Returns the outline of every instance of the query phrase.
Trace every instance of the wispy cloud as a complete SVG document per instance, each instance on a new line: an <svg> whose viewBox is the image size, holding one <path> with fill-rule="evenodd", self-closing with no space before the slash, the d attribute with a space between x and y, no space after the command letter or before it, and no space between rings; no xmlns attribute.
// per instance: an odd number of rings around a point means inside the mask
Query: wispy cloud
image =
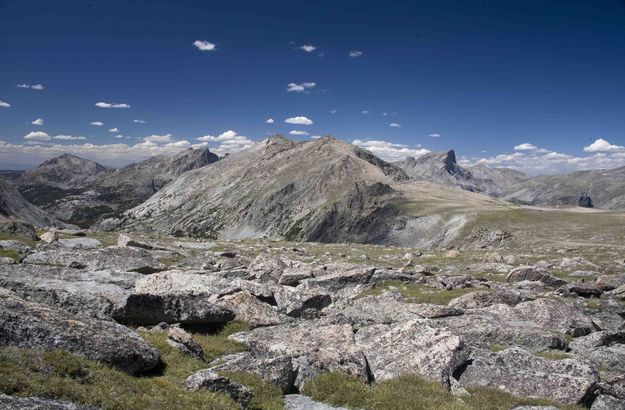
<svg viewBox="0 0 625 410"><path fill-rule="evenodd" d="M318 48L314 46L309 44L310 45L303 45L298 48L305 51L309 53L312 52Z"/></svg>
<svg viewBox="0 0 625 410"><path fill-rule="evenodd" d="M521 144L514 146L514 150L517 151L532 151L538 149L538 147L530 143L524 143L522 144Z"/></svg>
<svg viewBox="0 0 625 410"><path fill-rule="evenodd" d="M155 143L155 144L162 143L168 143L172 142L172 134L166 134L164 135L151 135L147 137L144 138L144 142Z"/></svg>
<svg viewBox="0 0 625 410"><path fill-rule="evenodd" d="M429 134L429 137L434 138L440 138L441 136L441 134L437 133L436 133Z"/></svg>
<svg viewBox="0 0 625 410"><path fill-rule="evenodd" d="M332 109L330 112L332 114L334 114L338 111L336 109Z"/></svg>
<svg viewBox="0 0 625 410"><path fill-rule="evenodd" d="M288 133L291 135L309 135L306 131L298 130L292 130Z"/></svg>
<svg viewBox="0 0 625 410"><path fill-rule="evenodd" d="M316 82L305 82L300 84L294 83L289 83L287 87L287 91L290 92L303 92L307 90L316 86Z"/></svg>
<svg viewBox="0 0 625 410"><path fill-rule="evenodd" d="M139 123L143 124L147 122L146 121L138 119L135 119L131 122L135 123Z"/></svg>
<svg viewBox="0 0 625 410"><path fill-rule="evenodd" d="M108 130L109 132L114 133L118 133L119 131L119 129L115 127L116 128L112 128Z"/></svg>
<svg viewBox="0 0 625 410"><path fill-rule="evenodd" d="M28 84L17 84L16 86L19 88L31 89L39 91L43 90L45 87L41 84L36 84L32 85Z"/></svg>
<svg viewBox="0 0 625 410"><path fill-rule="evenodd" d="M130 108L130 105L123 103L113 103L99 102L95 104L96 107L103 108Z"/></svg>
<svg viewBox="0 0 625 410"><path fill-rule="evenodd" d="M625 152L625 147L623 146L614 145L603 139L599 138L592 143L588 146L584 147L584 152Z"/></svg>
<svg viewBox="0 0 625 410"><path fill-rule="evenodd" d="M97 121L93 122L92 122L89 124L96 126L102 126L104 125L103 122Z"/></svg>
<svg viewBox="0 0 625 410"><path fill-rule="evenodd" d="M51 138L46 132L40 131L34 131L29 133L24 136L24 139L29 140L39 140L41 141L46 140L50 140Z"/></svg>
<svg viewBox="0 0 625 410"><path fill-rule="evenodd" d="M399 144L381 140L361 140L357 139L352 142L352 144L368 150L383 159L392 162L401 160L409 156L418 157L430 152L430 151L419 146L413 147L403 144Z"/></svg>
<svg viewBox="0 0 625 410"><path fill-rule="evenodd" d="M366 115L366 114L370 114L370 111L368 110L363 110L362 109L361 114Z"/></svg>
<svg viewBox="0 0 625 410"><path fill-rule="evenodd" d="M297 116L295 117L291 117L284 120L285 123L303 125L312 125L313 121L310 119L304 116Z"/></svg>
<svg viewBox="0 0 625 410"><path fill-rule="evenodd" d="M4 101L0 100L0 107L7 108L11 107L11 104L8 103Z"/></svg>
<svg viewBox="0 0 625 410"><path fill-rule="evenodd" d="M61 135L56 135L58 136L54 136L53 139L58 140L64 140L68 141L79 140L86 140L86 137L80 136Z"/></svg>
<svg viewBox="0 0 625 410"><path fill-rule="evenodd" d="M349 57L350 57L354 58L363 56L365 54L362 51L358 50L352 50L348 52Z"/></svg>
<svg viewBox="0 0 625 410"><path fill-rule="evenodd" d="M30 123L33 125L41 126L44 125L44 120L42 118L38 118L34 120Z"/></svg>
<svg viewBox="0 0 625 410"><path fill-rule="evenodd" d="M272 118L268 118L265 122L265 123L272 124L274 123L274 119Z"/></svg>
<svg viewBox="0 0 625 410"><path fill-rule="evenodd" d="M202 51L212 51L216 50L216 46L215 44L208 41L200 40L195 40L193 44L195 47Z"/></svg>
<svg viewBox="0 0 625 410"><path fill-rule="evenodd" d="M401 125L397 123L390 123L389 126L392 127L401 127Z"/></svg>

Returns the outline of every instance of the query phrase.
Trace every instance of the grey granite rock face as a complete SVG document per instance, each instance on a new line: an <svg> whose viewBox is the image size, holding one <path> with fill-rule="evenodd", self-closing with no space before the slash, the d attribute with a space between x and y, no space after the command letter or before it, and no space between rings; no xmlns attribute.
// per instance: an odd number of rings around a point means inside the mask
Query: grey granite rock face
<svg viewBox="0 0 625 410"><path fill-rule="evenodd" d="M158 364L160 357L158 350L147 343L136 333L121 325L106 321L71 315L56 309L23 300L11 292L0 289L0 345L48 349L63 349L90 359L98 361L130 373L140 373L151 369Z"/></svg>
<svg viewBox="0 0 625 410"><path fill-rule="evenodd" d="M503 351L474 359L461 374L459 380L464 387L489 387L496 388L520 397L550 398L559 402L570 404L579 404L589 400L595 386L598 381L598 374L593 368L582 362L570 359L556 360L545 359L518 348L511 348Z"/></svg>
<svg viewBox="0 0 625 410"><path fill-rule="evenodd" d="M78 405L67 401L54 400L35 397L20 397L4 395L0 395L0 410L97 410L96 407Z"/></svg>
<svg viewBox="0 0 625 410"><path fill-rule="evenodd" d="M213 392L226 394L235 401L241 404L242 407L245 408L254 395L253 391L247 387L231 380L211 370L205 369L197 372L187 378L185 384L186 388L192 391L196 391L204 389Z"/></svg>
<svg viewBox="0 0 625 410"><path fill-rule="evenodd" d="M346 408L340 407L334 407L323 403L317 402L306 396L298 394L289 394L284 397L284 405L286 410L347 410Z"/></svg>

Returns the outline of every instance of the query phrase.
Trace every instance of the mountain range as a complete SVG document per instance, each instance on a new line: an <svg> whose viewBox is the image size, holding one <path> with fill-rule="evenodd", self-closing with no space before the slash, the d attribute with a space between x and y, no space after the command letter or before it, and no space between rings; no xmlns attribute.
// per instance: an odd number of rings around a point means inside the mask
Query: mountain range
<svg viewBox="0 0 625 410"><path fill-rule="evenodd" d="M269 237L301 241L403 244L440 245L450 240L477 213L493 209L506 209L515 204L549 207L580 206L620 210L625 209L625 167L611 170L583 171L568 174L532 177L512 169L487 167L483 165L464 167L458 164L454 151L436 152L394 163L388 163L365 150L331 137L306 142L294 141L277 135L256 143L252 148L221 158L206 149L189 149L170 157L158 156L115 170L92 161L68 154L46 161L36 168L22 173L5 173L2 187L3 217L27 220L37 227L65 222L87 227L104 220L111 226L132 230L184 236L232 239Z"/></svg>

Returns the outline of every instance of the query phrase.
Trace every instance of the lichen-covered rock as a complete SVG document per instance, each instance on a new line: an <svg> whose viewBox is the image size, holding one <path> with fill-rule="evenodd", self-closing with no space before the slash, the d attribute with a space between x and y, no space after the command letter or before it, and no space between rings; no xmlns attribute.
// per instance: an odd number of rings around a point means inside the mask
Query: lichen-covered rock
<svg viewBox="0 0 625 410"><path fill-rule="evenodd" d="M605 331L600 331L573 340L570 344L571 351L578 357L598 368L619 374L625 374L625 331L615 331L611 332Z"/></svg>
<svg viewBox="0 0 625 410"><path fill-rule="evenodd" d="M625 410L625 399L619 399L619 398L607 395L599 395L594 401L590 409L593 410Z"/></svg>
<svg viewBox="0 0 625 410"><path fill-rule="evenodd" d="M603 291L595 284L588 282L576 282L564 285L557 289L556 292L564 296L577 296L589 298L590 297L599 297Z"/></svg>
<svg viewBox="0 0 625 410"><path fill-rule="evenodd" d="M95 249L103 245L99 240L92 238L88 238L84 237L82 238L76 238L58 239L58 243L66 247L70 248L91 249Z"/></svg>
<svg viewBox="0 0 625 410"><path fill-rule="evenodd" d="M621 274L605 275L601 275L596 279L595 284L601 289L605 291L610 291L615 289L621 286L625 285L625 273L619 273Z"/></svg>
<svg viewBox="0 0 625 410"><path fill-rule="evenodd" d="M218 372L223 371L252 373L280 387L284 394L293 390L296 374L290 357L286 355L262 354L253 354L249 352L242 352L220 357L209 364L211 370Z"/></svg>
<svg viewBox="0 0 625 410"><path fill-rule="evenodd" d="M98 410L95 407L78 405L67 401L54 400L35 397L21 397L4 395L0 395L0 409L7 410Z"/></svg>
<svg viewBox="0 0 625 410"><path fill-rule="evenodd" d="M205 369L197 372L190 376L186 380L185 385L188 390L195 391L203 389L213 392L226 394L235 401L241 404L242 407L245 408L254 395L253 391L249 388L220 375L213 371Z"/></svg>
<svg viewBox="0 0 625 410"><path fill-rule="evenodd" d="M203 358L203 350L200 344L194 341L191 335L180 327L176 325L167 327L167 343L171 346L179 350L184 354L193 357L201 359Z"/></svg>
<svg viewBox="0 0 625 410"><path fill-rule="evenodd" d="M237 283L218 276L172 270L148 275L137 281L135 288L136 293L141 293L159 295L202 294L207 295L212 295L216 298L220 296L233 293L240 289Z"/></svg>
<svg viewBox="0 0 625 410"><path fill-rule="evenodd" d="M212 303L208 296L204 295L183 294L179 295L160 295L135 293L128 296L124 304L112 312L112 317L120 323L143 325L152 325L160 323L200 324L200 325L225 323L234 319L234 313L230 310Z"/></svg>
<svg viewBox="0 0 625 410"><path fill-rule="evenodd" d="M496 388L517 396L532 398L544 398L567 404L579 404L585 401L592 395L593 389L598 380L597 372L591 367L579 361L570 359L556 360L550 360L538 357L522 349L516 348L511 348L503 351L474 359L461 374L459 380L464 387L487 387Z"/></svg>
<svg viewBox="0 0 625 410"><path fill-rule="evenodd" d="M552 287L558 287L566 284L567 282L552 275L543 269L536 266L520 266L510 271L506 278L508 283L512 282L527 281L538 281Z"/></svg>
<svg viewBox="0 0 625 410"><path fill-rule="evenodd" d="M136 333L121 325L106 321L70 315L53 308L23 300L11 292L0 289L0 345L47 349L62 349L109 365L130 373L138 373L152 369L158 364L160 357L158 350L147 343Z"/></svg>
<svg viewBox="0 0 625 410"><path fill-rule="evenodd" d="M279 313L276 308L260 300L246 291L242 291L231 295L227 295L217 300L216 304L232 311L235 315L235 319L241 321L248 323L250 327L269 326L277 325L292 320L289 316Z"/></svg>
<svg viewBox="0 0 625 410"><path fill-rule="evenodd" d="M404 323L387 325L373 325L360 328L355 336L356 344L364 353L375 381L389 380L405 373L414 373L449 387L451 377L454 371L464 364L469 355L469 351L465 346L461 338L447 331L430 327L425 320L415 320Z"/></svg>
<svg viewBox="0 0 625 410"><path fill-rule="evenodd" d="M348 271L333 273L307 280L306 282L313 286L319 287L327 290L330 292L337 292L349 286L368 283L375 272L375 268L364 267L366 268L356 268L348 270Z"/></svg>
<svg viewBox="0 0 625 410"><path fill-rule="evenodd" d="M598 329L594 322L568 302L551 298L540 298L533 301L520 303L514 307L515 312L525 320L529 320L546 329L560 332L575 337L586 335Z"/></svg>
<svg viewBox="0 0 625 410"><path fill-rule="evenodd" d="M331 303L332 299L329 293L324 289L312 286L308 283L303 283L295 287L283 287L275 291L273 295L277 304L278 311L292 317L299 317L303 311L312 308L319 310L323 309Z"/></svg>
<svg viewBox="0 0 625 410"><path fill-rule="evenodd" d="M510 306L514 306L526 299L523 296L520 292L501 288L503 289L487 290L480 290L468 293L454 299L449 302L448 306L459 309L475 309L490 306L496 304L505 304Z"/></svg>
<svg viewBox="0 0 625 410"><path fill-rule="evenodd" d="M284 396L284 402L285 410L347 410L346 408L340 407L335 407L327 405L327 404L315 401L307 396L299 394L289 394Z"/></svg>
<svg viewBox="0 0 625 410"><path fill-rule="evenodd" d="M366 359L361 349L356 346L352 326L345 324L329 324L321 320L310 320L301 322L270 327L263 327L254 329L248 332L242 332L231 335L230 339L243 343L249 346L253 354L263 354L284 355L290 357L297 374L295 384L298 389L302 388L306 381L310 380L320 373L331 372L342 372L359 378L364 381L368 380Z"/></svg>

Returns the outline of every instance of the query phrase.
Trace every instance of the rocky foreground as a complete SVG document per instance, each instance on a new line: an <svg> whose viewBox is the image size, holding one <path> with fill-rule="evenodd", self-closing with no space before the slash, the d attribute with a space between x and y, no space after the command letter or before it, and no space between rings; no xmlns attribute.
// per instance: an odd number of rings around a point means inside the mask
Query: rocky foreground
<svg viewBox="0 0 625 410"><path fill-rule="evenodd" d="M453 408L510 408L493 402L476 405L473 399L483 388L556 407L577 405L597 409L624 409L625 405L625 263L622 253L600 258L578 249L550 249L537 253L515 254L512 249L464 251L451 250L423 251L415 249L366 245L328 245L266 241L203 242L162 237L140 237L128 234L60 230L43 233L38 243L14 239L0 240L0 332L0 395L0 408L44 408L48 409L109 408L105 401L69 403L72 396L63 389L51 392L40 387L40 397L17 397L31 395L17 375L7 373L9 357L26 352L62 350L130 375L128 380L148 380L163 371L164 350L150 341L161 336L168 347L203 367L183 375L180 397L208 392L224 399L221 405L204 401L200 408L229 408L229 403L246 408L271 408L253 403L260 390L229 374L251 374L274 386L288 408L330 408L296 393L309 392L323 374L342 374L361 384L375 386L410 375L433 382L449 395ZM244 323L244 330L230 334L223 342L241 347L209 357L198 341L231 323Z"/></svg>

